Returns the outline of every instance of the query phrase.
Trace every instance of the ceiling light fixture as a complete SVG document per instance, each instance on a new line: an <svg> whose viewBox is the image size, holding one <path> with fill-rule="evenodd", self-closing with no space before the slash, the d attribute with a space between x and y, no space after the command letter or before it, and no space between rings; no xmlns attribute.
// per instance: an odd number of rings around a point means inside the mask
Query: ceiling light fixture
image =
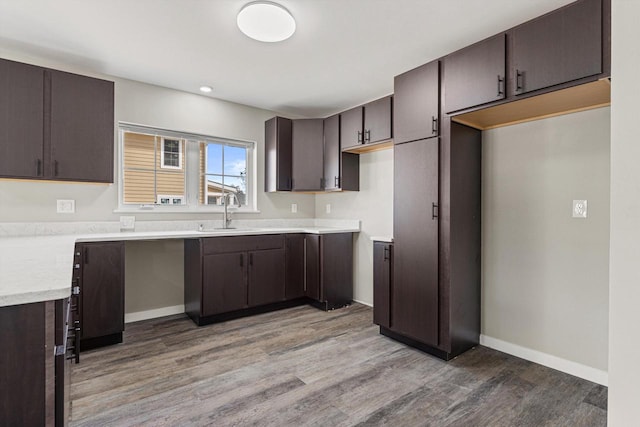
<svg viewBox="0 0 640 427"><path fill-rule="evenodd" d="M200 89L200 91L204 93L208 93L212 92L212 87L208 86L201 86Z"/></svg>
<svg viewBox="0 0 640 427"><path fill-rule="evenodd" d="M246 4L240 11L237 16L237 24L239 28L244 34L253 39L264 42L277 42L285 40L292 36L296 29L296 24L295 20L289 11L279 4L268 1L257 1Z"/></svg>

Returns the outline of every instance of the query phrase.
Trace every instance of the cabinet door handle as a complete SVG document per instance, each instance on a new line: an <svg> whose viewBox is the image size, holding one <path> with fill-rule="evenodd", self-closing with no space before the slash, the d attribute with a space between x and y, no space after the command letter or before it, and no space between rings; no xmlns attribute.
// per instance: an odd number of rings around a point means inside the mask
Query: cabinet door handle
<svg viewBox="0 0 640 427"><path fill-rule="evenodd" d="M357 131L357 141L358 143L362 143L363 141L363 136L361 131Z"/></svg>
<svg viewBox="0 0 640 427"><path fill-rule="evenodd" d="M58 162L56 159L54 162L54 176L58 176L59 172Z"/></svg>
<svg viewBox="0 0 640 427"><path fill-rule="evenodd" d="M244 254L241 253L240 256L240 267L243 267L244 265Z"/></svg>
<svg viewBox="0 0 640 427"><path fill-rule="evenodd" d="M334 178L334 184L336 188L339 188L340 184L339 182L339 178L340 177L336 176Z"/></svg>
<svg viewBox="0 0 640 427"><path fill-rule="evenodd" d="M519 92L523 91L524 90L523 83L523 71L516 69L516 91Z"/></svg>
<svg viewBox="0 0 640 427"><path fill-rule="evenodd" d="M250 253L249 256L249 265L252 266L253 266L253 253Z"/></svg>
<svg viewBox="0 0 640 427"><path fill-rule="evenodd" d="M370 142L371 140L370 134L370 130L366 130L365 133L365 143Z"/></svg>
<svg viewBox="0 0 640 427"><path fill-rule="evenodd" d="M498 90L497 95L498 97L503 96L504 96L504 78L502 78L499 74L497 77L497 82Z"/></svg>
<svg viewBox="0 0 640 427"><path fill-rule="evenodd" d="M434 220L439 217L438 206L436 203L432 203L432 220Z"/></svg>
<svg viewBox="0 0 640 427"><path fill-rule="evenodd" d="M437 134L438 130L438 119L434 116L432 116L432 134Z"/></svg>
<svg viewBox="0 0 640 427"><path fill-rule="evenodd" d="M36 176L41 176L42 174L42 161L41 159L37 159L36 162Z"/></svg>
<svg viewBox="0 0 640 427"><path fill-rule="evenodd" d="M389 254L389 248L387 245L386 247L384 247L383 258L386 262L387 261L390 259Z"/></svg>

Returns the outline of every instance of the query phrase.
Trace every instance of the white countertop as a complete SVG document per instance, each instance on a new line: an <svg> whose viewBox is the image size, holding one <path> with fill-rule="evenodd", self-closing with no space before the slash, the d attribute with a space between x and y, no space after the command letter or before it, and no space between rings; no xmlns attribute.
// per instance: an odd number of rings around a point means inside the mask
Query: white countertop
<svg viewBox="0 0 640 427"><path fill-rule="evenodd" d="M0 237L0 307L5 306L66 298L70 295L72 275L74 246L76 242L181 239L208 237L271 234L304 233L321 234L351 232L359 232L359 228L349 226L337 227L313 226L303 226L301 227L278 227L244 228L204 231L183 230L179 231L146 231L30 236Z"/></svg>

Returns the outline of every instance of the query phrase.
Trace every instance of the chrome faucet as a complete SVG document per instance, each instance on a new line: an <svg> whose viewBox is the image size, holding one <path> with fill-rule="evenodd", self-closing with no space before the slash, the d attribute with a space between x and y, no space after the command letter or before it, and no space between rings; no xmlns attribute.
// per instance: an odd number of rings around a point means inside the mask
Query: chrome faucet
<svg viewBox="0 0 640 427"><path fill-rule="evenodd" d="M228 211L228 206L230 198L231 193L227 192L225 195L224 188L222 191L224 207L223 216L223 227L221 227L225 229L232 228L234 228L230 226L232 219L230 215L231 215Z"/></svg>

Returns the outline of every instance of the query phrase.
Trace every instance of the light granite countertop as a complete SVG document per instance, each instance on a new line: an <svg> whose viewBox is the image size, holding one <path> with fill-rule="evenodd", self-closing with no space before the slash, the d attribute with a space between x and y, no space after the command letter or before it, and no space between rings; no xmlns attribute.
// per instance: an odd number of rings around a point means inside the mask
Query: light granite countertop
<svg viewBox="0 0 640 427"><path fill-rule="evenodd" d="M351 232L359 232L359 221L337 223L332 226L312 224L278 227L241 227L234 229L196 231L197 227L190 230L169 230L114 232L96 232L92 233L33 235L17 235L6 237L0 237L0 307L65 298L69 296L71 287L74 247L76 242L182 239L209 237L272 234L303 233L321 234Z"/></svg>

